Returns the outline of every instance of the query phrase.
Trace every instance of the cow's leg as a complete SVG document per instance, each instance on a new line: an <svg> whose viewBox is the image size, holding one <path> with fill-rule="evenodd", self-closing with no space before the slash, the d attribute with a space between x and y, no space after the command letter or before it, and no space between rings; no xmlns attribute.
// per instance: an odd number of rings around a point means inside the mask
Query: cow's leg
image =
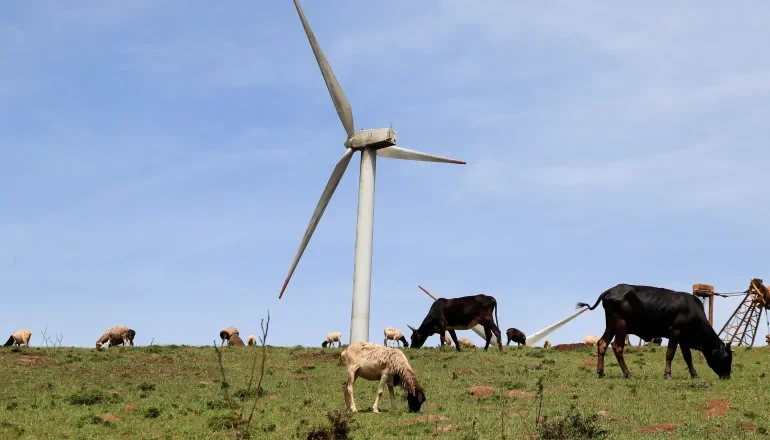
<svg viewBox="0 0 770 440"><path fill-rule="evenodd" d="M460 346L458 341L457 336L454 330L448 330L449 333L456 347L456 351L460 351Z"/></svg>
<svg viewBox="0 0 770 440"><path fill-rule="evenodd" d="M615 334L615 326L614 320L609 319L609 316L606 320L606 327L604 333L597 343L597 373L600 378L605 376L604 369L605 354L608 346L612 340Z"/></svg>
<svg viewBox="0 0 770 440"><path fill-rule="evenodd" d="M688 367L690 374L693 379L698 377L697 372L696 372L692 363L692 356L690 348L681 344L680 344L682 355Z"/></svg>
<svg viewBox="0 0 770 440"><path fill-rule="evenodd" d="M486 341L484 349L486 352L491 342L492 333L491 326L487 323L485 326L484 324L485 341Z"/></svg>
<svg viewBox="0 0 770 440"><path fill-rule="evenodd" d="M509 346L509 345L511 341L511 337L509 336L507 336L507 340L506 347Z"/></svg>
<svg viewBox="0 0 770 440"><path fill-rule="evenodd" d="M440 340L440 351L443 351L445 343L446 328L445 327L441 327L439 332Z"/></svg>
<svg viewBox="0 0 770 440"><path fill-rule="evenodd" d="M500 352L504 351L503 350L501 334L500 330L496 325L492 324L492 331L496 338L498 342L498 347Z"/></svg>
<svg viewBox="0 0 770 440"><path fill-rule="evenodd" d="M664 377L666 379L671 379L671 364L676 352L678 343L678 338L670 338L666 353L666 359ZM683 351L684 354L684 348Z"/></svg>
<svg viewBox="0 0 770 440"><path fill-rule="evenodd" d="M617 319L615 327L615 337L612 346L614 353L625 378L630 378L630 372L624 360L624 348L627 338L627 326L625 320L621 319Z"/></svg>

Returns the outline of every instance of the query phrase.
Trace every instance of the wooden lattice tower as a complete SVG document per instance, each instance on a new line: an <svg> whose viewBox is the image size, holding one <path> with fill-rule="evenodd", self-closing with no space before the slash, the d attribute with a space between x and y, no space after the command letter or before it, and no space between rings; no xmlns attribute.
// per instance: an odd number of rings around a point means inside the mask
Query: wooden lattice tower
<svg viewBox="0 0 770 440"><path fill-rule="evenodd" d="M751 281L748 291L743 299L734 312L725 324L719 334L720 338L726 343L731 343L736 346L753 346L763 311L770 309L770 293L763 283L762 279L756 278Z"/></svg>
<svg viewBox="0 0 770 440"><path fill-rule="evenodd" d="M697 296L704 302L704 306L706 313L708 317L709 324L713 327L713 317L714 295L714 287L710 285L704 284L693 284L693 295Z"/></svg>

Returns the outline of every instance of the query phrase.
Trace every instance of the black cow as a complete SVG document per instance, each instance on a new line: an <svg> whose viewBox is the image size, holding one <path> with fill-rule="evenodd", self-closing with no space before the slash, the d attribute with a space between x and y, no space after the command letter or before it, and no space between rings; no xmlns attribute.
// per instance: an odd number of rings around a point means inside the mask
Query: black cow
<svg viewBox="0 0 770 440"><path fill-rule="evenodd" d="M501 335L497 323L497 303L494 297L481 294L450 299L444 298L438 298L432 305L419 328L409 327L412 331L411 340L411 348L420 348L431 334L439 333L441 340L441 350L443 350L445 334L447 329L456 346L457 351L461 351L455 330L468 330L479 324L485 328L486 344L484 350L488 350L493 332L497 339L498 347L502 351Z"/></svg>
<svg viewBox="0 0 770 440"><path fill-rule="evenodd" d="M600 378L604 376L604 355L611 340L615 337L612 347L620 367L625 377L631 377L623 356L624 345L627 334L634 334L648 342L655 338L666 337L669 342L666 354L665 379L671 379L671 364L678 344L682 349L682 355L693 378L698 376L692 364L691 348L702 352L710 368L722 379L729 379L731 374L732 352L730 345L722 342L707 320L702 303L692 294L654 287L624 284L619 284L602 293L590 310L594 310L601 300L605 313L606 327L603 335L597 343L598 349L597 372ZM578 303L577 307L589 307L587 303Z"/></svg>
<svg viewBox="0 0 770 440"><path fill-rule="evenodd" d="M510 328L506 330L507 340L506 346L508 346L510 343L512 341L517 343L517 346L526 345L526 337L524 333L519 330L515 328Z"/></svg>

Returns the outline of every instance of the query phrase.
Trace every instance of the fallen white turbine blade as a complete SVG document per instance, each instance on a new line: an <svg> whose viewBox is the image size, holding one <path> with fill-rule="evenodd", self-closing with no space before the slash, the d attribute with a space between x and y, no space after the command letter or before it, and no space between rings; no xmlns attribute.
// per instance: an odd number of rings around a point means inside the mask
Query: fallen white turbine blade
<svg viewBox="0 0 770 440"><path fill-rule="evenodd" d="M348 136L354 135L354 126L352 109L345 95L317 41L309 25L298 0L294 0L295 7L298 13L310 44L326 84L327 88L334 103L337 112Z"/></svg>
<svg viewBox="0 0 770 440"><path fill-rule="evenodd" d="M311 218L297 253L294 259L278 299L281 298L288 284L305 249L325 210L345 172L354 152L352 148L348 148L334 169L323 191L319 201Z"/></svg>
<svg viewBox="0 0 770 440"><path fill-rule="evenodd" d="M525 346L531 346L539 341L544 338L551 333L564 325L587 310L589 309L586 307L557 322L529 336L527 336Z"/></svg>
<svg viewBox="0 0 770 440"><path fill-rule="evenodd" d="M394 146L382 148L377 150L378 155L384 158L433 162L448 163L461 164L466 164L466 162L431 154Z"/></svg>

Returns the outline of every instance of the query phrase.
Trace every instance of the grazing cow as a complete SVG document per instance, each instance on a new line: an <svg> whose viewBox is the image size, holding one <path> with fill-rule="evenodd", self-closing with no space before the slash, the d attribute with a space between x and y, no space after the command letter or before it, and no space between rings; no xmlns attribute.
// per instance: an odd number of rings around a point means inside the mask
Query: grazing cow
<svg viewBox="0 0 770 440"><path fill-rule="evenodd" d="M604 356L608 345L614 336L612 347L620 367L625 377L629 379L630 373L623 357L624 342L628 334L635 334L647 342L655 338L666 337L669 342L666 354L665 379L671 379L671 362L675 354L677 345L681 346L683 357L693 378L698 376L692 364L691 348L702 352L710 368L722 379L729 379L731 374L732 352L730 345L722 342L707 320L702 303L692 294L654 287L624 284L619 284L602 293L590 310L594 310L601 301L605 311L606 327L604 333L598 342L598 353L597 372L600 378L604 376ZM584 303L578 303L577 307L589 307Z"/></svg>
<svg viewBox="0 0 770 440"><path fill-rule="evenodd" d="M497 323L497 303L494 297L482 294L449 299L445 298L439 298L433 303L419 328L408 326L412 331L411 340L412 348L421 348L429 336L438 333L441 339L441 350L443 350L445 333L447 329L456 346L457 351L461 351L455 330L468 330L479 324L485 329L486 343L484 350L488 350L493 332L497 340L499 349L502 353L501 335Z"/></svg>
<svg viewBox="0 0 770 440"><path fill-rule="evenodd" d="M510 343L512 341L517 343L517 346L526 345L526 335L518 329L514 328L509 328L506 330L507 340L506 346L508 346Z"/></svg>

